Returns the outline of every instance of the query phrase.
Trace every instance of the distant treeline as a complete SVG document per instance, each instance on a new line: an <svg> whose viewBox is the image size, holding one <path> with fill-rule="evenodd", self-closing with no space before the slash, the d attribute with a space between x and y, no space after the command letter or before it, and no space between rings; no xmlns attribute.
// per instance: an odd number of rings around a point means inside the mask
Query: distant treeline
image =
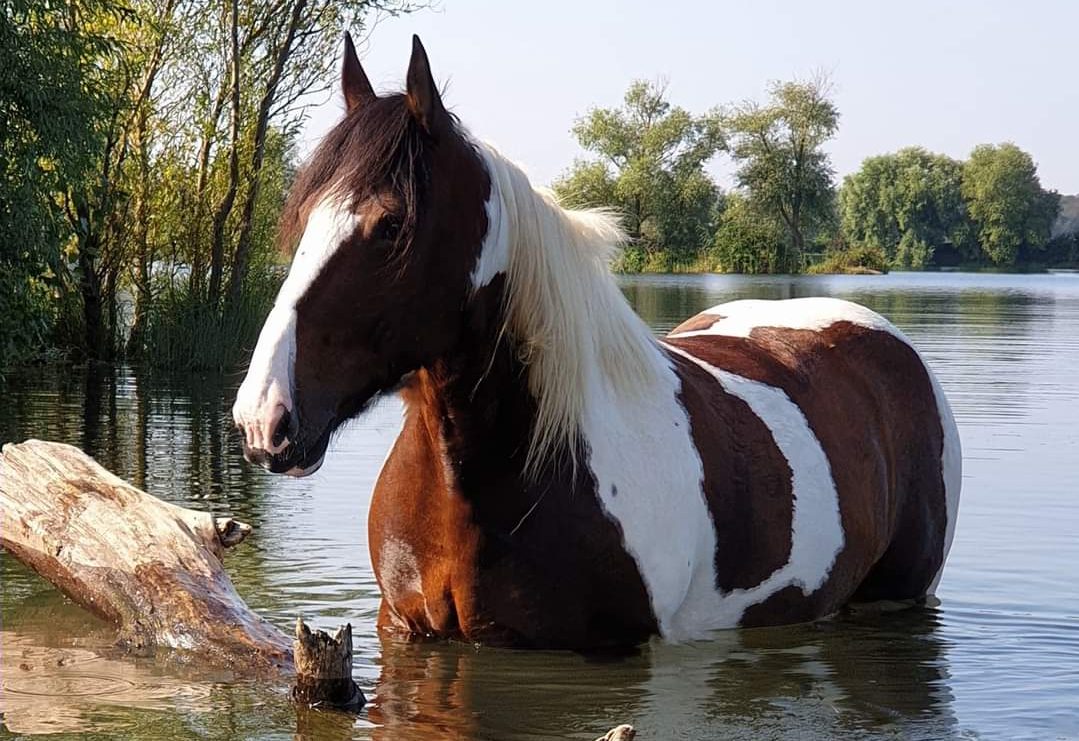
<svg viewBox="0 0 1079 741"><path fill-rule="evenodd" d="M247 356L280 280L280 258L275 248L277 220L296 167L295 143L311 95L334 83L343 28L361 29L380 13L409 12L424 0L7 0L0 26L0 366L51 357L95 361L125 360L168 369L228 368ZM625 270L708 270L772 272L869 267L1076 262L1076 240L1071 233L1049 240L1058 197L1041 189L1032 159L1013 146L980 147L963 163L916 149L871 159L839 189L822 145L836 134L839 116L824 79L773 84L767 104L750 102L696 116L668 103L662 85L634 83L620 108L593 110L573 127L580 143L597 157L577 163L555 186L568 203L614 208L623 215L632 240L618 267ZM737 189L722 193L703 166L722 151L736 163Z"/></svg>
<svg viewBox="0 0 1079 741"><path fill-rule="evenodd" d="M335 80L343 28L362 29L375 13L409 11L415 4L408 0L6 0L0 20L0 356L0 366L50 356L95 360L128 359L168 368L228 367L247 353L278 283L274 245L277 219L294 169L294 145L310 95Z"/></svg>
<svg viewBox="0 0 1079 741"><path fill-rule="evenodd" d="M917 147L869 158L839 186L823 145L837 134L839 118L826 78L819 76L811 80L773 83L767 103L745 102L695 116L667 101L665 85L639 81L630 87L620 108L594 109L576 122L572 132L593 158L577 161L554 187L569 205L611 208L623 215L630 242L617 267L625 271L710 271L768 273L859 271L957 266L1006 268L1079 264L1079 217L1059 219L1061 196L1041 187L1033 158L1013 144L978 145L964 162ZM724 193L705 171L705 163L722 152L734 162L736 188Z"/></svg>

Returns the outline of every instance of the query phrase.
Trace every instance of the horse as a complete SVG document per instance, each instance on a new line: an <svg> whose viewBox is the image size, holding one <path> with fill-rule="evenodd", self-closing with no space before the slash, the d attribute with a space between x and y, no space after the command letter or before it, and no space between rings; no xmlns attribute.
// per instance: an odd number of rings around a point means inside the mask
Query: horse
<svg viewBox="0 0 1079 741"><path fill-rule="evenodd" d="M624 238L616 218L604 211L566 209L497 149L474 139L444 104L422 43L414 36L404 92L376 95L347 36L340 82L346 111L296 176L282 214L279 234L293 262L258 339L233 409L246 459L278 474L308 475L319 469L332 433L384 394L399 392L406 410L403 426L376 482L368 522L372 564L382 595L377 627L386 633L518 647L588 650L632 646L651 639L694 641L721 629L792 624L825 618L854 603L890 600L917 603L934 594L954 535L961 479L961 448L954 418L939 384L910 342L885 318L854 303L828 298L731 302L707 309L659 340L630 308L608 267Z"/></svg>

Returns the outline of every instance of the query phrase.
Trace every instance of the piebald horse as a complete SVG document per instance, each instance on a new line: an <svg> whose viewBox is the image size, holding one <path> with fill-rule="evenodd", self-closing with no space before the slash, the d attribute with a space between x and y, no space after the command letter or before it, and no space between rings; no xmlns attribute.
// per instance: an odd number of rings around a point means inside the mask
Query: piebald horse
<svg viewBox="0 0 1079 741"><path fill-rule="evenodd" d="M605 212L567 210L497 150L472 138L444 106L420 41L414 38L405 93L376 96L347 37L342 82L347 112L299 173L282 216L282 239L296 248L291 268L262 330L233 410L248 460L297 477L318 469L332 433L382 394L399 390L407 409L404 424L378 478L368 516L371 558L382 593L379 629L502 645L582 649L635 644L653 635L676 641L700 638L717 629L799 623L831 615L850 602L923 599L935 590L955 530L962 457L954 418L935 378L901 332L869 309L839 300L735 301L706 310L658 341L626 303L607 266L624 235Z"/></svg>

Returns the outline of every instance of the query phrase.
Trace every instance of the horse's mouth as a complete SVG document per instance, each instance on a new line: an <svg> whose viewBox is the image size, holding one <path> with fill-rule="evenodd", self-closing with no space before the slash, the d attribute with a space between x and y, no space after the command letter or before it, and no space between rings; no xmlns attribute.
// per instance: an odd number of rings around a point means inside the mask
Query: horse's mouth
<svg viewBox="0 0 1079 741"><path fill-rule="evenodd" d="M263 465L269 472L277 474L283 474L294 477L303 477L315 473L321 466L324 460L330 439L335 426L331 423L326 425L323 431L311 443L304 443L306 435L301 435L298 441L290 444L280 453L269 458Z"/></svg>

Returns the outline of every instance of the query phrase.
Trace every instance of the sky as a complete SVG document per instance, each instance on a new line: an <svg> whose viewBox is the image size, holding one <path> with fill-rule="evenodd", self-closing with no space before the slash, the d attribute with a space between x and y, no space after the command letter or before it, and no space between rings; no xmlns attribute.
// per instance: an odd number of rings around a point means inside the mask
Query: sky
<svg viewBox="0 0 1079 741"><path fill-rule="evenodd" d="M569 132L574 120L593 107L618 106L627 87L634 79L667 80L669 101L694 113L747 99L765 101L769 81L805 78L820 70L830 75L841 117L838 135L827 147L839 177L857 170L864 158L915 144L961 159L977 144L1012 141L1033 155L1044 187L1079 194L1079 3L1072 0L891 2L851 1L633 2L578 0L439 0L435 8L379 22L360 45L361 62L377 91L403 87L413 33L421 35L436 79L445 87L444 101L471 131L523 165L536 183L548 184L584 154ZM307 152L341 116L342 104L336 90L313 108L301 137L301 152ZM708 167L722 185L731 186L732 165L722 153Z"/></svg>

